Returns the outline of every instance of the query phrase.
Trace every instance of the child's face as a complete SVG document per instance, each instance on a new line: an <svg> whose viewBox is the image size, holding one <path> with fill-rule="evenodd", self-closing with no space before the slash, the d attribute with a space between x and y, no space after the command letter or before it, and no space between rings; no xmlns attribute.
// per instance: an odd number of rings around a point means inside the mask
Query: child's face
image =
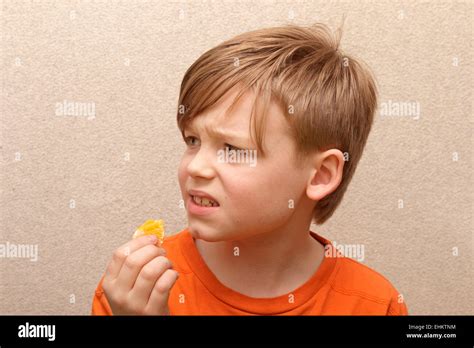
<svg viewBox="0 0 474 348"><path fill-rule="evenodd" d="M265 157L260 156L256 144L251 141L249 133L249 125L253 96L250 92L243 96L232 112L224 116L225 109L230 105L236 93L230 90L218 105L194 119L184 133L187 144L179 168L179 182L188 217L188 227L194 237L208 241L238 240L284 227L289 224L298 208L307 207L315 202L306 197L306 188L309 178L309 170L295 167L295 143L288 133L286 120L275 103L270 105L264 138ZM219 207L203 208L205 215L195 214L196 207L192 201L189 190L203 191L216 199ZM225 156L226 144L242 149L256 151L256 163L241 157L241 163L233 163L230 154L233 147L227 149L229 156ZM220 138L212 136L207 132L210 127L215 127L225 132L235 132L243 137L236 140L226 136Z"/></svg>

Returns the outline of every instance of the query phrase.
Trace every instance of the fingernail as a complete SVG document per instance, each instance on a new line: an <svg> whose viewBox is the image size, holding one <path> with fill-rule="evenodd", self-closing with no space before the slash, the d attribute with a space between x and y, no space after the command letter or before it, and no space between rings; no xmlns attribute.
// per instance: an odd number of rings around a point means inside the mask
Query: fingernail
<svg viewBox="0 0 474 348"><path fill-rule="evenodd" d="M150 235L149 238L150 241L154 243L157 241L157 236L153 235Z"/></svg>

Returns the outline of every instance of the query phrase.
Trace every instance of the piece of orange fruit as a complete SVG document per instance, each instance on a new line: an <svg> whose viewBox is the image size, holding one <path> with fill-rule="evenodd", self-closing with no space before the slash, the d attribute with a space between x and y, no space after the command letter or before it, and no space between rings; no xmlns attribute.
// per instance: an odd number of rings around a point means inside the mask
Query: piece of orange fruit
<svg viewBox="0 0 474 348"><path fill-rule="evenodd" d="M137 238L146 235L156 235L160 241L160 244L164 243L163 242L165 231L164 226L164 222L162 219L156 220L148 219L150 220L146 220L140 227L139 226L133 235L133 238Z"/></svg>

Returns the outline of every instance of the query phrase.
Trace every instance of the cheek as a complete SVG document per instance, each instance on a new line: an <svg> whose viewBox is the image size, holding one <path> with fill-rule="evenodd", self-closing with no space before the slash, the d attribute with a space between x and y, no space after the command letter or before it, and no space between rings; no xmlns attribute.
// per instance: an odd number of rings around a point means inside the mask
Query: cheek
<svg viewBox="0 0 474 348"><path fill-rule="evenodd" d="M290 214L288 200L295 199L293 189L288 183L288 173L280 169L270 168L266 170L262 168L258 171L246 171L237 175L226 175L222 177L230 178L224 183L225 189L224 189L230 208L229 213L233 216L237 223L242 223L245 221L255 223L261 223L266 220L270 219L274 219L278 216Z"/></svg>
<svg viewBox="0 0 474 348"><path fill-rule="evenodd" d="M178 168L178 179L181 190L183 195L186 188L185 185L186 180L187 176L187 171L186 169L189 161L183 156L183 158L182 158Z"/></svg>

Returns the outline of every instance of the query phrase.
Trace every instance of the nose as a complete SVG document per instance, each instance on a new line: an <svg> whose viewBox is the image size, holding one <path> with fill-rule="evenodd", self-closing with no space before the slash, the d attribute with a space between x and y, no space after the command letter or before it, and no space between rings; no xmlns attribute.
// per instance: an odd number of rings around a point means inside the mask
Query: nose
<svg viewBox="0 0 474 348"><path fill-rule="evenodd" d="M209 179L215 176L215 163L218 156L210 149L206 149L203 147L201 147L188 164L187 169L190 176L195 177L200 177Z"/></svg>

